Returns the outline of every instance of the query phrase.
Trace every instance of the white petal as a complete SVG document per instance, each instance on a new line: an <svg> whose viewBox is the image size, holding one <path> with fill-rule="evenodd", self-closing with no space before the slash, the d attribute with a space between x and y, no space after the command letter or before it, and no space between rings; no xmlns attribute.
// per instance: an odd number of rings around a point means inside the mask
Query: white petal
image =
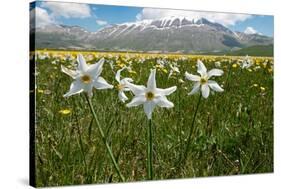
<svg viewBox="0 0 281 189"><path fill-rule="evenodd" d="M168 76L169 79L172 75L173 73L173 71L172 70L171 70Z"/></svg>
<svg viewBox="0 0 281 189"><path fill-rule="evenodd" d="M177 87L175 86L172 87L164 89L157 88L156 91L156 93L160 94L162 96L166 96L171 94L176 91Z"/></svg>
<svg viewBox="0 0 281 189"><path fill-rule="evenodd" d="M82 54L78 54L77 59L78 65L78 69L83 72L86 72L88 68L87 64Z"/></svg>
<svg viewBox="0 0 281 189"><path fill-rule="evenodd" d="M152 101L146 101L148 102L144 103L144 108L145 114L146 114L148 119L151 119L152 117L152 113L154 109L156 104Z"/></svg>
<svg viewBox="0 0 281 189"><path fill-rule="evenodd" d="M142 96L135 96L132 100L132 101L125 106L129 107L134 107L145 103L146 99L144 95L140 95Z"/></svg>
<svg viewBox="0 0 281 189"><path fill-rule="evenodd" d="M208 74L208 78L211 78L213 76L221 76L224 72L222 70L218 69L213 69L209 71Z"/></svg>
<svg viewBox="0 0 281 189"><path fill-rule="evenodd" d="M111 62L109 63L112 70L114 69L113 66L113 62Z"/></svg>
<svg viewBox="0 0 281 189"><path fill-rule="evenodd" d="M124 78L119 82L122 84L126 84L126 82L131 82L129 83L133 82L133 79L129 78Z"/></svg>
<svg viewBox="0 0 281 189"><path fill-rule="evenodd" d="M125 86L126 87L121 90L126 92L128 91L131 91L130 88L129 88Z"/></svg>
<svg viewBox="0 0 281 189"><path fill-rule="evenodd" d="M156 77L155 79L156 75L156 69L152 69L147 83L147 89L150 91L154 91L156 88Z"/></svg>
<svg viewBox="0 0 281 189"><path fill-rule="evenodd" d="M118 94L119 99L124 103L127 99L128 101L128 99L124 92L123 91L119 91Z"/></svg>
<svg viewBox="0 0 281 189"><path fill-rule="evenodd" d="M245 62L243 62L242 67L243 70L247 65L247 63Z"/></svg>
<svg viewBox="0 0 281 189"><path fill-rule="evenodd" d="M161 107L171 108L174 107L174 104L170 101L164 96L163 96L159 98L157 102L157 105Z"/></svg>
<svg viewBox="0 0 281 189"><path fill-rule="evenodd" d="M126 87L128 87L134 94L135 95L137 96L145 93L146 89L146 87L142 85L137 85L127 82L126 83Z"/></svg>
<svg viewBox="0 0 281 189"><path fill-rule="evenodd" d="M89 97L92 97L93 95L93 83L88 83L90 84L83 84L83 91L87 93Z"/></svg>
<svg viewBox="0 0 281 189"><path fill-rule="evenodd" d="M200 82L196 82L193 87L192 91L188 93L188 95L192 95L196 93L200 90Z"/></svg>
<svg viewBox="0 0 281 189"><path fill-rule="evenodd" d="M208 98L210 91L208 84L205 84L201 86L202 95L204 98Z"/></svg>
<svg viewBox="0 0 281 189"><path fill-rule="evenodd" d="M83 90L83 84L82 86L81 82L77 81L75 81L71 83L70 90L64 95L62 96L64 97L68 97L82 92Z"/></svg>
<svg viewBox="0 0 281 189"><path fill-rule="evenodd" d="M197 71L201 76L205 76L207 74L207 70L205 66L202 61L198 59L197 64Z"/></svg>
<svg viewBox="0 0 281 189"><path fill-rule="evenodd" d="M118 70L115 76L115 80L116 79L118 83L120 83L121 71L122 71L126 68L124 66L123 68Z"/></svg>
<svg viewBox="0 0 281 189"><path fill-rule="evenodd" d="M94 79L98 77L99 77L100 73L101 74L104 62L104 58L101 59L95 64L90 65L87 71L87 73L89 73Z"/></svg>
<svg viewBox="0 0 281 189"><path fill-rule="evenodd" d="M200 81L201 77L196 75L190 74L187 72L185 72L185 76L187 80L194 81Z"/></svg>
<svg viewBox="0 0 281 189"><path fill-rule="evenodd" d="M223 89L219 86L217 82L210 80L208 82L209 87L213 90L218 92L222 92L225 90Z"/></svg>
<svg viewBox="0 0 281 189"><path fill-rule="evenodd" d="M98 77L95 81L94 79L93 86L97 89L112 89L113 87L113 85L111 85L108 83L107 82L104 78L100 77Z"/></svg>
<svg viewBox="0 0 281 189"><path fill-rule="evenodd" d="M61 71L66 74L73 78L74 80L76 78L78 74L77 73L76 71L72 70L69 69L62 65L61 66Z"/></svg>

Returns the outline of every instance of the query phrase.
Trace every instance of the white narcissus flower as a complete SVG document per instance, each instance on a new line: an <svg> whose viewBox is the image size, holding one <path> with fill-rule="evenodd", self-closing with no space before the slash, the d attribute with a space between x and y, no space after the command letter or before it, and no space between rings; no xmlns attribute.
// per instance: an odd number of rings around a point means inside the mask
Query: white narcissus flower
<svg viewBox="0 0 281 189"><path fill-rule="evenodd" d="M217 68L221 67L221 62L217 61L216 60L215 65Z"/></svg>
<svg viewBox="0 0 281 189"><path fill-rule="evenodd" d="M188 95L192 95L196 93L201 89L203 98L207 98L208 97L210 92L210 88L215 91L219 92L223 92L223 89L218 85L216 81L210 80L209 79L214 76L221 76L223 73L223 71L219 69L213 69L208 72L204 64L199 60L197 62L197 71L200 75L200 76L189 74L191 73L186 72L185 75L186 79L190 80L195 82L194 86L192 90Z"/></svg>
<svg viewBox="0 0 281 189"><path fill-rule="evenodd" d="M242 65L242 69L246 68L246 69L250 68L253 64L253 63L249 56L247 54L246 56L243 60Z"/></svg>
<svg viewBox="0 0 281 189"><path fill-rule="evenodd" d="M152 117L152 113L156 105L163 107L170 108L174 107L174 104L165 97L173 93L177 88L176 86L164 89L157 88L156 83L156 77L155 79L156 73L156 69L152 69L147 83L147 87L146 87L142 85L137 85L130 83L127 82L127 86L128 86L135 96L130 103L127 104L127 107L132 107L136 106L141 105L143 104L145 113L149 119L153 118Z"/></svg>
<svg viewBox="0 0 281 189"><path fill-rule="evenodd" d="M38 54L38 59L40 60L44 60L48 58L49 58L49 54L47 53L43 53L45 54Z"/></svg>
<svg viewBox="0 0 281 189"><path fill-rule="evenodd" d="M157 59L157 64L159 68L164 68L166 63L164 63L166 62L161 59Z"/></svg>
<svg viewBox="0 0 281 189"><path fill-rule="evenodd" d="M77 70L71 70L63 66L61 66L61 70L68 75L74 79L70 87L70 90L64 96L64 97L68 97L82 92L86 92L91 98L92 94L92 89L93 87L97 89L106 89L113 88L113 86L107 83L107 82L103 77L99 77L102 71L102 67L104 62L103 58L99 60L97 64L87 65L87 64L84 58L80 53L77 57L77 59L78 65Z"/></svg>
<svg viewBox="0 0 281 189"><path fill-rule="evenodd" d="M124 103L124 102L129 99L128 98L125 94L124 92L126 91L130 91L131 90L127 87L127 83L129 82L133 82L134 81L130 78L126 78L120 79L121 77L121 71L123 71L126 67L123 68L117 71L116 76L115 74L115 79L116 79L118 83L117 87L118 91L118 96L120 100Z"/></svg>
<svg viewBox="0 0 281 189"><path fill-rule="evenodd" d="M175 63L175 65L170 64L170 68L171 68L170 72L168 76L169 79L173 74L175 72L179 74L180 72L178 67Z"/></svg>
<svg viewBox="0 0 281 189"><path fill-rule="evenodd" d="M112 70L114 69L114 63L111 59L109 62L109 64Z"/></svg>

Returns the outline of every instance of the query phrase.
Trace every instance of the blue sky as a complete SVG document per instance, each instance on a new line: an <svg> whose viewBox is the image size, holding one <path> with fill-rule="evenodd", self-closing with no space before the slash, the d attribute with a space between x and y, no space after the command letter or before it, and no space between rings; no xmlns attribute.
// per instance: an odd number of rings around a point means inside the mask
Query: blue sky
<svg viewBox="0 0 281 189"><path fill-rule="evenodd" d="M118 24L126 22L133 22L136 20L136 16L141 10L141 8L130 7L130 8L126 7L116 6L94 5L90 5L92 13L92 16L87 18L82 19L78 18L74 18L70 19L64 18L63 17L58 20L62 22L63 23L69 25L78 25L88 29L88 30L95 31L99 29L104 27L106 25L100 25L96 23L96 20L99 20L107 22L107 24Z"/></svg>
<svg viewBox="0 0 281 189"><path fill-rule="evenodd" d="M234 31L246 31L244 30L248 27L251 27L255 29L259 32L268 36L273 36L274 24L274 20L273 16L268 16L254 15L253 18L250 18L242 22L239 22L234 25L235 26L230 26L228 27Z"/></svg>
<svg viewBox="0 0 281 189"><path fill-rule="evenodd" d="M85 4L73 3L51 2L37 2L36 6L37 8L36 13L38 25L50 24L50 23L70 25L77 25L85 28L91 31L96 31L110 24L118 24L126 22L131 22L148 19L158 19L169 16L184 16L190 19L197 19L201 17L207 18L208 20L222 24L235 31L245 31L249 33L261 33L269 36L273 36L273 16L250 15L242 14L236 14L207 12L203 12L163 9L142 8L136 7L115 6L103 5Z"/></svg>

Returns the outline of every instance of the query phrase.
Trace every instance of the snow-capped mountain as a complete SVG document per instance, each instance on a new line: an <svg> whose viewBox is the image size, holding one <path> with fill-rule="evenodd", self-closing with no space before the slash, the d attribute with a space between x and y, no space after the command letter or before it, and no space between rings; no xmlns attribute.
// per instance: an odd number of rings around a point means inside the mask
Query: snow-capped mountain
<svg viewBox="0 0 281 189"><path fill-rule="evenodd" d="M234 32L228 28L218 23L215 23L203 18L196 20L189 20L184 17L168 17L163 19L153 20L146 20L129 23L119 24L107 26L96 32L90 32L78 26L72 26L54 25L36 29L36 48L81 48L105 50L122 50L145 51L176 52L210 52L223 51L255 45L267 45L273 43L273 38L256 34L247 34L239 32Z"/></svg>
<svg viewBox="0 0 281 189"><path fill-rule="evenodd" d="M189 28L212 27L213 29L231 34L233 34L233 32L227 28L219 24L210 22L206 19L202 18L203 19L189 21L184 17L167 17L169 18L165 18L157 20L145 20L137 22L127 23L112 26L101 30L103 34L105 33L109 34L107 37L114 35L119 35L124 33L127 34L134 31L138 31L139 32L144 31L149 29L160 30L178 29L183 28Z"/></svg>

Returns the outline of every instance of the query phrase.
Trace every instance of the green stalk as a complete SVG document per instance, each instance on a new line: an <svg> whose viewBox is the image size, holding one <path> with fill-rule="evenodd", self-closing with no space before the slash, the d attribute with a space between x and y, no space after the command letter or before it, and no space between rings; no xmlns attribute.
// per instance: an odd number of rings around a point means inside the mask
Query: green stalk
<svg viewBox="0 0 281 189"><path fill-rule="evenodd" d="M201 92L197 103L196 109L194 113L192 122L189 135L188 138L187 143L184 154L184 158L185 160L189 149L190 144L192 135L193 133L195 122L196 116L198 111L202 96Z"/></svg>
<svg viewBox="0 0 281 189"><path fill-rule="evenodd" d="M178 114L177 125L179 128L179 137L180 143L179 148L180 146L180 151L179 155L180 155L179 159L183 158L182 157L183 150L182 149L183 145L182 134L182 129L181 110L180 112L181 108L181 104L180 102L181 98L180 93L181 92L180 89L177 91L178 95Z"/></svg>
<svg viewBox="0 0 281 189"><path fill-rule="evenodd" d="M114 167L117 172L117 173L122 181L125 182L125 179L121 172L119 167L115 159L111 149L107 141L104 133L98 120L97 116L95 112L91 101L88 97L87 95L86 98L89 105L91 112L94 118L103 141L106 147L108 153L114 165Z"/></svg>
<svg viewBox="0 0 281 189"><path fill-rule="evenodd" d="M86 159L85 155L82 141L81 132L78 124L78 131L79 139L78 144L79 144L83 159L83 161L85 168L85 172L88 173L88 169L86 161Z"/></svg>
<svg viewBox="0 0 281 189"><path fill-rule="evenodd" d="M77 123L78 137L80 139L77 139L78 145L79 145L82 156L85 169L85 172L88 173L88 168L86 160L86 158L83 145L82 139L82 135L79 122L78 117L76 112L76 108L74 112L75 112L74 116L75 114L75 119ZM74 104L76 104L74 100L73 99Z"/></svg>
<svg viewBox="0 0 281 189"><path fill-rule="evenodd" d="M152 119L149 119L148 123L147 132L147 179L149 180L153 180L153 152L152 137L153 137L152 134Z"/></svg>
<svg viewBox="0 0 281 189"><path fill-rule="evenodd" d="M225 89L228 89L229 87L229 80L232 76L232 66L233 65L229 64L228 72L225 84Z"/></svg>

